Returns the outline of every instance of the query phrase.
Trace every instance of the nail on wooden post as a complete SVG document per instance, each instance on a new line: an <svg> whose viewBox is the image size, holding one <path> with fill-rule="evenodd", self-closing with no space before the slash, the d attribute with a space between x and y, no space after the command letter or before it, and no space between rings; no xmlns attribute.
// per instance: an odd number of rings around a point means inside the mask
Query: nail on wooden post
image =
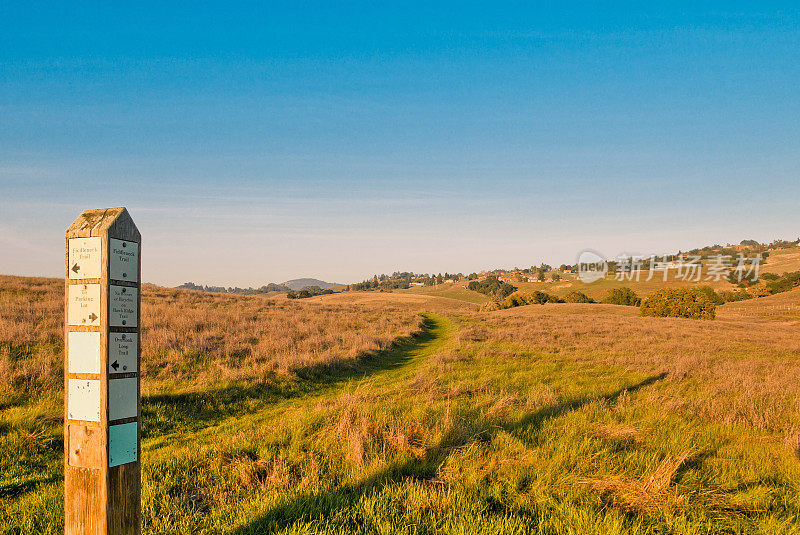
<svg viewBox="0 0 800 535"><path fill-rule="evenodd" d="M140 485L140 383L139 379L141 344L139 322L141 306L141 236L126 209L122 207L84 211L66 231L65 324L64 382L65 394L64 454L65 460L65 535L139 535L141 510Z"/></svg>

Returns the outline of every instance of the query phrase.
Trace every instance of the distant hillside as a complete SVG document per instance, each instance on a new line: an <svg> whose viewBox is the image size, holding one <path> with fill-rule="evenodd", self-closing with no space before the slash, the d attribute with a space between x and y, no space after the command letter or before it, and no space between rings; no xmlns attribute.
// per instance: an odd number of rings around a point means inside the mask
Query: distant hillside
<svg viewBox="0 0 800 535"><path fill-rule="evenodd" d="M337 284L335 283L331 283L312 278L302 278L298 279L295 279L284 282L282 285L292 290L297 291L301 290L306 287L317 286L324 290Z"/></svg>
<svg viewBox="0 0 800 535"><path fill-rule="evenodd" d="M306 287L317 286L323 290L336 286L336 283L331 283L311 278L301 278L292 280L279 284L272 283L256 288L250 288L228 287L201 285L190 282L182 284L177 288L210 292L244 294L256 294L285 293L291 291L299 291Z"/></svg>
<svg viewBox="0 0 800 535"><path fill-rule="evenodd" d="M186 282L176 288L208 292L227 293L250 295L259 294L284 293L291 290L287 286L272 283L256 288L249 287L247 288L200 285L190 282Z"/></svg>

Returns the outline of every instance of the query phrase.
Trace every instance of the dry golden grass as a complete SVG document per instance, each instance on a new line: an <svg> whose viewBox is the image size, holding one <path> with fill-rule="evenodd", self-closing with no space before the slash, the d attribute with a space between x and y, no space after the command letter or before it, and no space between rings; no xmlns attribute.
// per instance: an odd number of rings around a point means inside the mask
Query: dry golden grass
<svg viewBox="0 0 800 535"><path fill-rule="evenodd" d="M340 303L330 305L318 299L290 300L279 298L245 297L148 287L143 300L144 377L153 377L163 380L196 380L203 383L231 380L261 379L274 372L286 373L305 367L345 362L366 352L387 348L397 336L406 336L419 329L420 319L413 307L402 304Z"/></svg>
<svg viewBox="0 0 800 535"><path fill-rule="evenodd" d="M63 373L62 368L63 338L62 329L63 307L63 281L55 279L0 276L0 393L23 397L38 392L61 388Z"/></svg>
<svg viewBox="0 0 800 535"><path fill-rule="evenodd" d="M685 319L638 317L636 308L609 305L567 304L521 307L484 314L485 323L465 331L461 335L512 346L512 352L533 348L552 355L566 354L568 358L619 366L649 374L665 373L681 395L672 389L668 395L657 389L652 393L653 401L667 410L688 411L703 418L726 424L745 424L761 429L788 433L800 423L800 339L797 335L799 323L792 314L759 314L773 306L800 303L800 289L782 295L722 306L717 321L705 322Z"/></svg>
<svg viewBox="0 0 800 535"><path fill-rule="evenodd" d="M599 478L580 480L579 484L587 486L600 493L604 500L613 506L630 513L638 513L656 510L671 506L679 506L689 498L679 493L673 484L673 480L678 470L694 452L690 449L675 456L670 456L664 459L650 472L638 478L619 476L603 479Z"/></svg>
<svg viewBox="0 0 800 535"><path fill-rule="evenodd" d="M407 336L419 329L421 318L416 312L423 301L415 297L389 300L384 296L351 295L347 298L294 300L206 293L144 285L142 296L142 371L145 392L166 384L208 385L216 382L263 379L275 373L286 374L307 367L345 363L366 352L387 348L397 337ZM15 394L56 391L63 385L63 280L0 276L0 388Z"/></svg>
<svg viewBox="0 0 800 535"><path fill-rule="evenodd" d="M781 274L800 270L800 247L795 246L790 248L777 250L772 252L767 260L761 268L762 272L767 272Z"/></svg>
<svg viewBox="0 0 800 535"><path fill-rule="evenodd" d="M800 290L792 291L755 299L729 303L717 309L717 318L722 319L761 323L778 324L785 323L789 326L800 327Z"/></svg>
<svg viewBox="0 0 800 535"><path fill-rule="evenodd" d="M412 307L416 309L440 312L468 312L476 310L475 304L448 298L404 292L347 292L320 296L312 299L321 303L338 305L345 304L356 304L373 306L381 308L392 304Z"/></svg>
<svg viewBox="0 0 800 535"><path fill-rule="evenodd" d="M639 432L635 427L624 424L602 424L591 435L598 438L616 443L626 447L631 447L636 445L639 441Z"/></svg>

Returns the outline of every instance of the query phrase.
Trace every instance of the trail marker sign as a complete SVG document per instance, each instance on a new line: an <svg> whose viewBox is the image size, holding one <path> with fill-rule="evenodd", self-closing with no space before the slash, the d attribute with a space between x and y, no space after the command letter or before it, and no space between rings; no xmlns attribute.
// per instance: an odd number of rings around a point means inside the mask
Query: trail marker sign
<svg viewBox="0 0 800 535"><path fill-rule="evenodd" d="M140 485L140 357L141 235L124 207L86 211L66 230L65 355L65 535L140 535Z"/></svg>
<svg viewBox="0 0 800 535"><path fill-rule="evenodd" d="M73 238L68 243L68 278L73 279L99 279L101 276L101 256L102 238L98 237L90 237L86 238Z"/></svg>
<svg viewBox="0 0 800 535"><path fill-rule="evenodd" d="M100 326L101 298L101 289L100 284L69 284L67 295L68 302L67 309L68 324L72 326Z"/></svg>
<svg viewBox="0 0 800 535"><path fill-rule="evenodd" d="M133 282L137 282L139 269L138 263L139 247L139 243L109 238L110 254L110 278L114 280L125 280Z"/></svg>

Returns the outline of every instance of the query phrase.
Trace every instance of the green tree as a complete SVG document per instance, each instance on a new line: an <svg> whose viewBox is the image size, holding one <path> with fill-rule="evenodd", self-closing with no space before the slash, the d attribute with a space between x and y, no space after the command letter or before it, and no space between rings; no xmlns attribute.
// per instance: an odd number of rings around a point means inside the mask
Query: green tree
<svg viewBox="0 0 800 535"><path fill-rule="evenodd" d="M767 282L766 287L770 294L775 294L785 292L791 290L796 287L800 286L800 271L797 272L785 273L778 279Z"/></svg>
<svg viewBox="0 0 800 535"><path fill-rule="evenodd" d="M641 304L641 300L631 288L625 287L610 290L603 299L601 303L608 304L631 306L638 306Z"/></svg>
<svg viewBox="0 0 800 535"><path fill-rule="evenodd" d="M572 291L565 297L564 301L567 303L596 303L596 301L588 296L584 293L579 291Z"/></svg>
<svg viewBox="0 0 800 535"><path fill-rule="evenodd" d="M517 288L507 283L502 283L497 277L491 276L481 281L473 280L468 285L468 289L491 296L498 300L502 299L507 296L515 292Z"/></svg>

